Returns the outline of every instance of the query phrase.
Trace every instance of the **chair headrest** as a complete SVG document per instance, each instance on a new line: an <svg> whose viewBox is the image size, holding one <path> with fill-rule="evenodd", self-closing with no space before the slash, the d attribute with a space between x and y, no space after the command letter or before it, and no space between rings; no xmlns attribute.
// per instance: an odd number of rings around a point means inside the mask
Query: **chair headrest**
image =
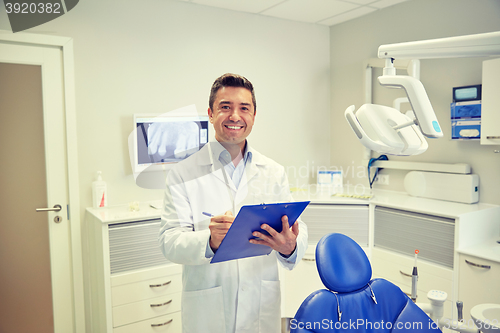
<svg viewBox="0 0 500 333"><path fill-rule="evenodd" d="M325 286L330 290L341 293L350 292L360 289L370 281L372 273L371 265L363 249L353 240L345 235L337 233L332 233L322 237L316 248L316 262L320 278Z"/></svg>

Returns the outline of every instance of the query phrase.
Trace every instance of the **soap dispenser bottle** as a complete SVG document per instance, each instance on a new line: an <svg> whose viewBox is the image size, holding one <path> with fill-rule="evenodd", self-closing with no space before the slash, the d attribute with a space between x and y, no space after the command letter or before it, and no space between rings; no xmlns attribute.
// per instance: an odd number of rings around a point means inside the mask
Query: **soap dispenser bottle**
<svg viewBox="0 0 500 333"><path fill-rule="evenodd" d="M107 200L107 187L106 182L102 180L101 173L101 171L97 171L97 180L92 183L92 187L93 205L94 208L102 207L106 207L108 205Z"/></svg>

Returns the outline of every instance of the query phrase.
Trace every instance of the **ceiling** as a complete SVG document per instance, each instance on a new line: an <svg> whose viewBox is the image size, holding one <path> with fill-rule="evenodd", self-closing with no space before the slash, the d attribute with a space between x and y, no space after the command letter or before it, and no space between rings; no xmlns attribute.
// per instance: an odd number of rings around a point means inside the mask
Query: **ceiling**
<svg viewBox="0 0 500 333"><path fill-rule="evenodd" d="M330 26L363 16L372 12L397 4L401 3L408 0L177 0L197 4L262 15L302 22L319 24L323 25Z"/></svg>

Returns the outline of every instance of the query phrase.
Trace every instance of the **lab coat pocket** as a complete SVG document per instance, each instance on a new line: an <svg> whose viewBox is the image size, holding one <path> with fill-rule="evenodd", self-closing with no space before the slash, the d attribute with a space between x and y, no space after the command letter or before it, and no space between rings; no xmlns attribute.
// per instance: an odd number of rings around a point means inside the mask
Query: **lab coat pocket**
<svg viewBox="0 0 500 333"><path fill-rule="evenodd" d="M261 286L260 318L259 323L259 332L264 332L269 333L280 332L281 319L280 302L280 281L262 281Z"/></svg>
<svg viewBox="0 0 500 333"><path fill-rule="evenodd" d="M197 333L201 332L214 333L226 332L225 326L224 305L222 288L221 286L197 291L183 292L182 299L182 319L183 333Z"/></svg>

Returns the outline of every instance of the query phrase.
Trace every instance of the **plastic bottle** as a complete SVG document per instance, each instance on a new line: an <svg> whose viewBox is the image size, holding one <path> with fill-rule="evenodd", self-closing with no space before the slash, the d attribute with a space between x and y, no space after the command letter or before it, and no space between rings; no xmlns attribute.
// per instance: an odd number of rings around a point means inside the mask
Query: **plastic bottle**
<svg viewBox="0 0 500 333"><path fill-rule="evenodd" d="M107 198L107 187L106 182L102 180L101 173L101 171L97 171L97 180L92 183L92 187L93 205L94 208L102 207L106 207L108 205Z"/></svg>

